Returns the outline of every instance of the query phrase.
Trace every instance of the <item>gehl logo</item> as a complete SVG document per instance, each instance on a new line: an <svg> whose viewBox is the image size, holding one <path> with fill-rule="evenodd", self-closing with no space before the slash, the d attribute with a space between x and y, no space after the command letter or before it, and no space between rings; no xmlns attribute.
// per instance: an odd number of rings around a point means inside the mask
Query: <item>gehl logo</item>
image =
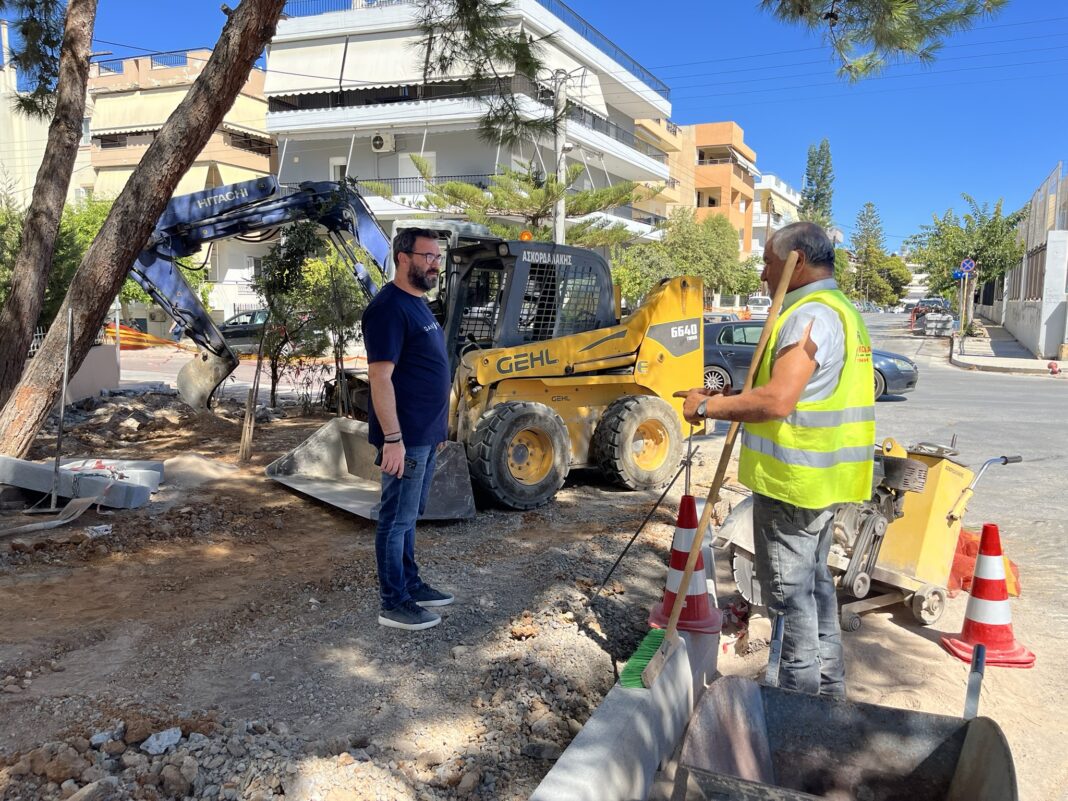
<svg viewBox="0 0 1068 801"><path fill-rule="evenodd" d="M550 357L548 348L540 351L503 356L497 360L496 368L499 373L506 374L516 373L559 363L559 361Z"/></svg>
<svg viewBox="0 0 1068 801"><path fill-rule="evenodd" d="M217 194L196 201L197 208L201 209L210 207L238 199L242 199L248 197L249 193L247 189L240 189Z"/></svg>

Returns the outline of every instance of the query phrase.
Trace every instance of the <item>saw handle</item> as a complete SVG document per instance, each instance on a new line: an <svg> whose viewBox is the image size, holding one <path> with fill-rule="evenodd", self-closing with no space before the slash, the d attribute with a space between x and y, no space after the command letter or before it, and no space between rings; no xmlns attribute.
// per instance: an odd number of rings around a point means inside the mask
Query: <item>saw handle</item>
<svg viewBox="0 0 1068 801"><path fill-rule="evenodd" d="M1022 456L1018 455L1013 456L1002 456L1002 464L1006 465L1011 464L1015 464L1023 462Z"/></svg>
<svg viewBox="0 0 1068 801"><path fill-rule="evenodd" d="M704 539L703 533L709 526L714 507L718 500L740 425L736 420L730 424L714 479L708 493L705 505L690 549L680 587L675 599L665 635L665 643L677 637L677 626L686 598L685 588L689 586ZM745 380L743 392L751 390L760 364L766 350L795 270L799 255L797 251L791 251L785 265L777 287Z"/></svg>

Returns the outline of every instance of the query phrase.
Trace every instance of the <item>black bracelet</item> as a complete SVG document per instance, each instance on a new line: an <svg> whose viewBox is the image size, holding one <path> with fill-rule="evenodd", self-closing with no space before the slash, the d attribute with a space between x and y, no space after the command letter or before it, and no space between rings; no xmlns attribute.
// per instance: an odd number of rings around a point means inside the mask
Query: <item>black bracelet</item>
<svg viewBox="0 0 1068 801"><path fill-rule="evenodd" d="M399 438L393 440L385 439L384 438L384 443L387 444L395 444L402 443L403 439L399 437Z"/></svg>

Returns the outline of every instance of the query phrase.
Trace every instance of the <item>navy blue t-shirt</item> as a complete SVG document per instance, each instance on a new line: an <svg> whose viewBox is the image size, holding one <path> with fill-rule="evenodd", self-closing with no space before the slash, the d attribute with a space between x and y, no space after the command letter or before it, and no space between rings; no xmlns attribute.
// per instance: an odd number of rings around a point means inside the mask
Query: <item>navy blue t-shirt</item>
<svg viewBox="0 0 1068 801"><path fill-rule="evenodd" d="M395 365L392 377L398 417L404 442L410 446L435 445L447 439L447 420L451 382L443 332L423 298L414 296L389 282L370 302L362 316L363 332L368 362L388 361ZM373 390L369 412L369 441L373 446L382 447L384 434L374 411Z"/></svg>

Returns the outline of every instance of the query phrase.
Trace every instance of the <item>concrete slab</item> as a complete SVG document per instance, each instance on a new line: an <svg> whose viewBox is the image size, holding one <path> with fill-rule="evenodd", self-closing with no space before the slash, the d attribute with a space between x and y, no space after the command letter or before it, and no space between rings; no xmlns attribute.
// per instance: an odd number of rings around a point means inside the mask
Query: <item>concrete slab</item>
<svg viewBox="0 0 1068 801"><path fill-rule="evenodd" d="M142 460L128 460L101 458L92 458L88 459L61 459L61 468L85 475L93 475L105 477L115 477L125 481L149 487L151 493L157 492L160 484L164 479L164 463L160 461Z"/></svg>
<svg viewBox="0 0 1068 801"><path fill-rule="evenodd" d="M530 801L631 801L648 798L657 768L672 755L681 738L693 708L693 676L687 646L684 639L682 646L675 650L654 686L649 689L628 689L616 684L530 797Z"/></svg>
<svg viewBox="0 0 1068 801"><path fill-rule="evenodd" d="M100 497L102 505L114 508L137 508L147 503L150 498L149 486L92 475L82 475L77 472L60 469L58 495L64 499ZM51 493L53 481L53 466L7 457L0 457L0 483L44 493Z"/></svg>

